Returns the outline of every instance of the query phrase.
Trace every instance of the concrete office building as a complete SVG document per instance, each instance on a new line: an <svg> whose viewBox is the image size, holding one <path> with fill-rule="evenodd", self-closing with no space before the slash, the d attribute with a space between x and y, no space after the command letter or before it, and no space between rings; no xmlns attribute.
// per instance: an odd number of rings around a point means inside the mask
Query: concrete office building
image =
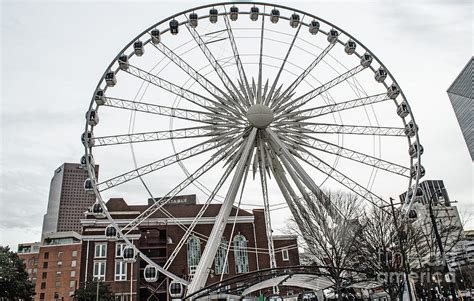
<svg viewBox="0 0 474 301"><path fill-rule="evenodd" d="M75 231L79 233L81 230L80 219L84 217L84 213L95 201L95 196L87 194L83 187L83 183L88 177L88 171L79 164L73 163L65 163L55 170L53 177L51 181L50 188L47 211L44 217L42 232L42 237L50 233L69 231ZM96 166L96 173L98 173L98 166Z"/></svg>
<svg viewBox="0 0 474 301"><path fill-rule="evenodd" d="M473 78L474 59L472 56L469 61L447 91L450 100L459 124L467 146L472 160L474 161L474 139L472 118L473 114L473 101L474 97Z"/></svg>

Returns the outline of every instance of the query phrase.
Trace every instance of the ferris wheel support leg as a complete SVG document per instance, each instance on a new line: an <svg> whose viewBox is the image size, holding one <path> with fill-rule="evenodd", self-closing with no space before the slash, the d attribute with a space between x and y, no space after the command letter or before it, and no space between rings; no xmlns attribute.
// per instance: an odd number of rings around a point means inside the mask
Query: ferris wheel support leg
<svg viewBox="0 0 474 301"><path fill-rule="evenodd" d="M239 160L235 173L224 201L222 205L206 245L199 263L196 269L194 277L188 287L187 295L192 294L205 286L212 263L214 259L221 240L222 235L224 231L236 196L242 181L249 155L254 145L257 129L253 128L246 141L242 155Z"/></svg>
<svg viewBox="0 0 474 301"><path fill-rule="evenodd" d="M314 182L310 176L306 172L303 167L299 164L295 158L284 144L278 137L276 133L269 128L266 129L266 130L270 139L278 148L277 153L280 153L282 156L282 160L289 173L291 174L292 167L301 180L311 191L322 204L329 210L334 214L337 214L337 211L335 211L332 204L329 199L318 186Z"/></svg>

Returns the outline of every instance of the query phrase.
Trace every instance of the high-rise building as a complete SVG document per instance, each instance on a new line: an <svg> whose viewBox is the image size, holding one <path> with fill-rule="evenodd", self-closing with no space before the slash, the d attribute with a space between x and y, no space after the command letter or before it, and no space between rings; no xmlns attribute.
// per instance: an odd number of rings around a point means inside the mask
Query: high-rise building
<svg viewBox="0 0 474 301"><path fill-rule="evenodd" d="M474 94L473 85L473 69L474 65L473 63L474 59L472 56L469 61L447 91L466 143L472 160L474 161L474 140L472 119Z"/></svg>
<svg viewBox="0 0 474 301"><path fill-rule="evenodd" d="M95 201L95 196L86 193L83 187L83 183L88 177L87 169L83 168L80 164L72 163L65 163L55 170L53 177L51 181L47 212L44 217L42 233L42 237L49 233L69 231L75 231L80 233L81 229L80 219L84 217L84 213ZM98 167L96 164L96 173L98 173Z"/></svg>
<svg viewBox="0 0 474 301"><path fill-rule="evenodd" d="M441 202L442 203L449 204L450 200L446 189L443 180L426 180L419 183L418 188L417 197L417 201L424 205L427 205L431 197L433 198L433 202L436 204ZM400 195L399 198L401 203L405 203L406 194L409 193L408 198L411 199L411 195L412 191L408 191ZM440 193L434 193L440 190Z"/></svg>

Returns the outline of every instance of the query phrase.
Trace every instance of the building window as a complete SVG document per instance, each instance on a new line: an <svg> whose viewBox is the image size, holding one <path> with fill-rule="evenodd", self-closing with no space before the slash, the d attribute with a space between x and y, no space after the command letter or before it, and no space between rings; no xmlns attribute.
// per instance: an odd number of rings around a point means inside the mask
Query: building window
<svg viewBox="0 0 474 301"><path fill-rule="evenodd" d="M215 263L215 274L218 275L225 273L223 274L228 274L228 262L226 261L227 247L228 243L226 239L224 238L223 238L219 247L216 254Z"/></svg>
<svg viewBox="0 0 474 301"><path fill-rule="evenodd" d="M94 262L93 271L93 275L94 279L99 280L105 280L105 274L106 262L104 261L96 261Z"/></svg>
<svg viewBox="0 0 474 301"><path fill-rule="evenodd" d="M124 243L116 243L115 248L115 257L122 257L122 252L123 248L127 245Z"/></svg>
<svg viewBox="0 0 474 301"><path fill-rule="evenodd" d="M62 265L62 261L58 261L57 264L58 267L61 267Z"/></svg>
<svg viewBox="0 0 474 301"><path fill-rule="evenodd" d="M55 283L55 287L57 288L61 287L61 282L60 281L56 281Z"/></svg>
<svg viewBox="0 0 474 301"><path fill-rule="evenodd" d="M43 272L42 275L42 279L46 279L47 277L47 272Z"/></svg>
<svg viewBox="0 0 474 301"><path fill-rule="evenodd" d="M61 251L59 251L57 257L58 259L62 258L63 252Z"/></svg>
<svg viewBox="0 0 474 301"><path fill-rule="evenodd" d="M75 277L76 273L75 269L74 271L73 269L71 272L70 270L70 276L71 278Z"/></svg>
<svg viewBox="0 0 474 301"><path fill-rule="evenodd" d="M116 261L115 264L115 281L122 281L127 280L127 263L123 261Z"/></svg>
<svg viewBox="0 0 474 301"><path fill-rule="evenodd" d="M48 259L49 257L49 252L45 252L44 255L44 259Z"/></svg>
<svg viewBox="0 0 474 301"><path fill-rule="evenodd" d="M289 256L288 249L282 249L282 255L283 261L289 261Z"/></svg>
<svg viewBox="0 0 474 301"><path fill-rule="evenodd" d="M76 267L77 263L76 260L72 260L71 265L71 267Z"/></svg>
<svg viewBox="0 0 474 301"><path fill-rule="evenodd" d="M48 268L48 262L44 262L43 264L43 268L46 269Z"/></svg>
<svg viewBox="0 0 474 301"><path fill-rule="evenodd" d="M46 287L46 283L44 282L42 282L40 287L41 289L45 289Z"/></svg>
<svg viewBox="0 0 474 301"><path fill-rule="evenodd" d="M77 250L73 250L72 253L72 257L77 257Z"/></svg>
<svg viewBox="0 0 474 301"><path fill-rule="evenodd" d="M106 256L106 247L107 245L105 243L95 244L95 258L105 258Z"/></svg>
<svg viewBox="0 0 474 301"><path fill-rule="evenodd" d="M114 297L114 301L131 301L130 296L131 295L125 294L116 294Z"/></svg>
<svg viewBox="0 0 474 301"><path fill-rule="evenodd" d="M247 241L246 239L243 235L239 234L234 237L233 243L234 245L234 253L236 268L236 273L245 273L249 272L248 256L247 249Z"/></svg>
<svg viewBox="0 0 474 301"><path fill-rule="evenodd" d="M44 300L45 298L45 293L40 293L40 300Z"/></svg>
<svg viewBox="0 0 474 301"><path fill-rule="evenodd" d="M195 271L200 260L201 253L200 246L200 242L199 238L194 235L193 235L188 239L187 246L187 255L188 269L189 275L194 275Z"/></svg>
<svg viewBox="0 0 474 301"><path fill-rule="evenodd" d="M75 286L75 281L74 280L70 280L70 288L74 288Z"/></svg>
<svg viewBox="0 0 474 301"><path fill-rule="evenodd" d="M54 295L54 299L59 299L59 295L58 292L55 292Z"/></svg>

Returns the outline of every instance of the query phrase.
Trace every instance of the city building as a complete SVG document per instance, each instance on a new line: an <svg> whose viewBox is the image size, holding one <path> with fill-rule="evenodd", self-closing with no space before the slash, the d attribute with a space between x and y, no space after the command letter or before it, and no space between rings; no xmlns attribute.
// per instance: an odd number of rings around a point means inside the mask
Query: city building
<svg viewBox="0 0 474 301"><path fill-rule="evenodd" d="M53 177L51 181L50 188L47 211L44 217L42 232L42 237L50 233L69 231L75 231L80 233L81 229L80 219L84 217L84 213L95 201L95 196L86 193L83 187L85 181L88 177L88 172L81 164L71 163L65 163L55 170ZM98 166L96 166L96 173L98 173Z"/></svg>
<svg viewBox="0 0 474 301"><path fill-rule="evenodd" d="M175 197L159 211L128 233L127 237L147 256L162 266L169 265L169 271L187 280L191 280L198 264L206 243L206 239L211 231L220 208L221 204L211 204L200 219L191 235L187 239L175 258L171 261L173 252L189 226L204 204L197 204L195 195ZM131 263L124 262L121 254L125 245L123 241L108 240L105 235L105 230L109 223L107 219L88 214L82 221L83 229L81 280L99 279L107 283L118 301L142 300L169 300L168 291L169 279L160 274L156 282L147 282L144 278L144 270L147 264L141 260ZM260 209L251 211L239 210L233 208L222 241L222 246L218 251L209 276L207 284L214 283L226 278L261 269L270 268L270 260L267 252L268 244L266 234L264 211ZM149 207L154 200L149 200L149 205L129 205L124 199L114 198L107 201L107 207L115 222L122 228ZM293 236L274 236L274 242L277 266L281 267L299 265L297 239ZM231 247L226 261L227 247L230 243ZM232 229L235 221L235 230Z"/></svg>
<svg viewBox="0 0 474 301"><path fill-rule="evenodd" d="M436 204L441 203L445 203L449 204L450 200L446 189L443 180L426 180L419 183L418 188L417 196L416 200L422 204L427 205L432 197L433 199L433 203ZM401 203L404 203L408 193L408 199L411 199L412 191L408 191L400 195L399 198Z"/></svg>
<svg viewBox="0 0 474 301"><path fill-rule="evenodd" d="M473 112L473 101L474 97L473 84L473 80L474 56L469 61L447 91L448 95L452 105L459 124L467 146L472 160L474 161L474 137L472 120Z"/></svg>
<svg viewBox="0 0 474 301"><path fill-rule="evenodd" d="M74 231L46 234L42 243L26 244L20 244L18 250L19 257L24 260L29 275L35 287L35 292L34 301L53 300L72 301L74 292L79 287L79 271L81 259L81 236Z"/></svg>

